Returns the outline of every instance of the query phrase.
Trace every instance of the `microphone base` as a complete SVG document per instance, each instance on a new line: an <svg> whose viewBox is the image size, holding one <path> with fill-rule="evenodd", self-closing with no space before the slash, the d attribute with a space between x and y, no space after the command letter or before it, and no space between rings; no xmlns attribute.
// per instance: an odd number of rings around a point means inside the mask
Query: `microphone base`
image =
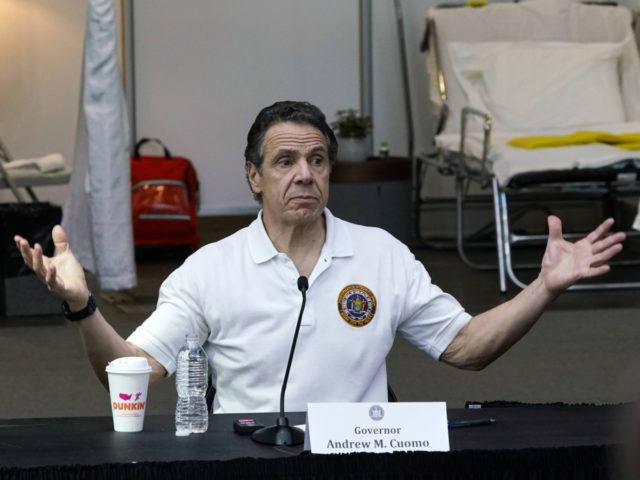
<svg viewBox="0 0 640 480"><path fill-rule="evenodd" d="M256 431L251 435L252 440L263 444L277 446L283 446L281 445L292 446L302 444L304 441L305 432L299 428L290 426L287 417L278 417L276 425L263 428Z"/></svg>

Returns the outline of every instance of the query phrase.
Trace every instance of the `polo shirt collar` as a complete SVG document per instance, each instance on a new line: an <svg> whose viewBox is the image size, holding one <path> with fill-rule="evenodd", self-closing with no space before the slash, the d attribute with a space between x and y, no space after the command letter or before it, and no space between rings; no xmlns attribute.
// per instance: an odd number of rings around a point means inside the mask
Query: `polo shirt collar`
<svg viewBox="0 0 640 480"><path fill-rule="evenodd" d="M347 257L353 255L353 242L350 233L343 222L335 218L326 207L324 213L327 232L324 246L323 247L323 253L331 257ZM249 251L253 261L257 264L266 262L278 255L278 252L268 236L262 220L263 211L261 209L256 219L249 225L247 234Z"/></svg>
<svg viewBox="0 0 640 480"><path fill-rule="evenodd" d="M323 250L332 257L348 257L354 254L352 237L344 222L338 219L326 208L325 208L324 212L327 230L327 234Z"/></svg>

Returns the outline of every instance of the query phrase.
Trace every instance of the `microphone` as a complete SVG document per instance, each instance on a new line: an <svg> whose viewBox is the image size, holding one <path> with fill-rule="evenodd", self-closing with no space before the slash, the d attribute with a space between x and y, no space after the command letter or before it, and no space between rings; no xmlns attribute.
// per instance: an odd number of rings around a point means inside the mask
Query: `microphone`
<svg viewBox="0 0 640 480"><path fill-rule="evenodd" d="M270 445L298 445L304 442L304 431L299 428L290 426L288 418L285 416L284 401L286 388L301 322L306 303L306 293L309 287L307 277L301 276L297 280L298 288L302 295L302 302L295 330L289 357L281 390L280 399L280 412L275 425L263 428L256 431L250 436L256 442Z"/></svg>

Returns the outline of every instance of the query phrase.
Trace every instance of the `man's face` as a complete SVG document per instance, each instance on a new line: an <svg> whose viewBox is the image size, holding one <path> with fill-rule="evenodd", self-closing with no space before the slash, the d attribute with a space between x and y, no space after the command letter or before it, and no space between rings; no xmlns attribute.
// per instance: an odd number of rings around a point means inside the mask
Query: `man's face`
<svg viewBox="0 0 640 480"><path fill-rule="evenodd" d="M272 125L265 134L262 147L263 164L261 173L252 163L248 165L248 177L254 193L262 193L263 213L266 221L283 224L303 225L311 222L320 217L327 202L329 189L329 177L331 168L326 140L323 134L313 126L288 122Z"/></svg>

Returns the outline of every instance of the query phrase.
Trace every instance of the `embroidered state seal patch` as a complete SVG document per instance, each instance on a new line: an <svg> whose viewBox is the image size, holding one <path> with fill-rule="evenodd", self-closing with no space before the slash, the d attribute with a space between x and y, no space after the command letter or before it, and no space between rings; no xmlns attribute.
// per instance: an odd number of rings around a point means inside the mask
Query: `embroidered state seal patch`
<svg viewBox="0 0 640 480"><path fill-rule="evenodd" d="M365 326L371 322L376 312L376 297L370 289L360 284L350 284L343 288L338 297L338 310L343 320L353 326L358 327Z"/></svg>

